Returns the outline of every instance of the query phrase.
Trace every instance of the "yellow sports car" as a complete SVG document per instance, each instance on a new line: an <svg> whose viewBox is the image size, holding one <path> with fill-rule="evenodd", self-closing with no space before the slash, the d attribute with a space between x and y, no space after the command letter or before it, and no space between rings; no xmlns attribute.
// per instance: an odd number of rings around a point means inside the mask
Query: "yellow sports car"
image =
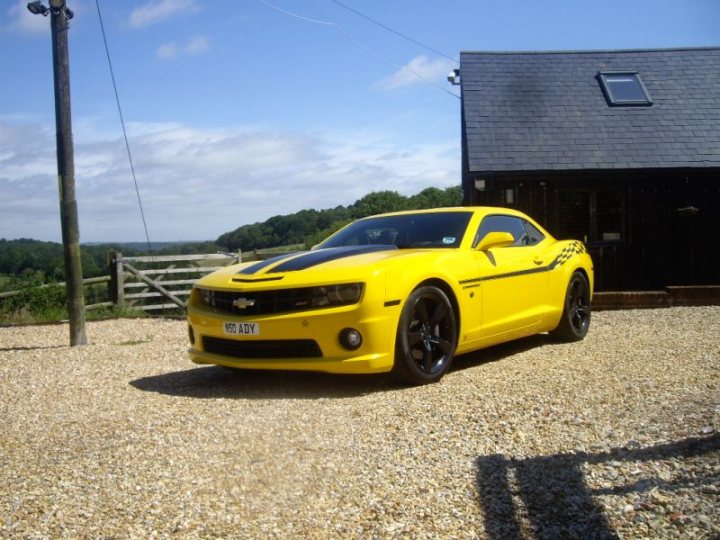
<svg viewBox="0 0 720 540"><path fill-rule="evenodd" d="M455 355L545 331L564 341L578 341L588 333L593 282L593 264L582 242L555 239L531 218L513 209L485 207L462 207L391 213L365 218L351 223L308 252L285 254L263 261L238 264L212 273L195 283L188 305L190 353L193 362L237 368L323 371L337 373L363 373L392 372L398 379L414 385L438 381L449 369Z"/></svg>

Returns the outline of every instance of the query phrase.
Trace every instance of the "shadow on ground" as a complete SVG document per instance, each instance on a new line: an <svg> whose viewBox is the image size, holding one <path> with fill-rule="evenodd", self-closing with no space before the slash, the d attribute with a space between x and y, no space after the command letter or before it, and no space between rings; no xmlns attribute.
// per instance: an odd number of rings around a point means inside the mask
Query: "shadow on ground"
<svg viewBox="0 0 720 540"><path fill-rule="evenodd" d="M151 376L131 381L130 385L140 390L176 396L211 399L216 398L257 399L306 399L355 397L378 392L401 390L405 387L393 379L391 374L366 375L335 375L315 372L259 370L233 370L216 366L209 366ZM548 343L548 337L540 335L458 356L455 360L451 371L458 371L501 360L505 358Z"/></svg>
<svg viewBox="0 0 720 540"><path fill-rule="evenodd" d="M529 337L509 342L457 356L454 360L451 371L457 371L475 367L486 364L499 361L518 354L550 344L556 343L548 334L538 334Z"/></svg>
<svg viewBox="0 0 720 540"><path fill-rule="evenodd" d="M601 506L594 501L594 496L645 492L657 486L668 492L684 488L696 488L717 483L717 477L682 477L666 482L656 478L644 479L629 484L594 490L589 488L584 479L582 467L587 464L599 464L612 461L625 462L649 461L698 456L720 450L720 434L709 437L685 439L681 441L640 449L619 448L599 453L561 454L522 459L507 458L502 455L482 456L477 461L477 484L487 537L494 540L521 538L555 539L560 538L612 539L620 537L611 527Z"/></svg>
<svg viewBox="0 0 720 540"><path fill-rule="evenodd" d="M140 390L175 396L212 399L218 398L237 399L307 399L355 397L379 391L396 390L401 388L388 374L376 375L334 375L322 373L284 371L232 370L216 366L208 366L142 378L129 382L132 386Z"/></svg>

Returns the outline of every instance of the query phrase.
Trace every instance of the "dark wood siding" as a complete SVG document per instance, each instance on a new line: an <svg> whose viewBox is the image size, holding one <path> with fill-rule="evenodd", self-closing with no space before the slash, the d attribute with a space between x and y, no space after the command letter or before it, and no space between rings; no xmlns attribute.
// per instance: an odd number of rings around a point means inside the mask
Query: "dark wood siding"
<svg viewBox="0 0 720 540"><path fill-rule="evenodd" d="M572 231L577 239L585 241L594 260L597 290L654 290L673 285L703 285L720 284L720 169L700 170L624 171L572 171L560 173L536 173L496 175L475 175L486 180L487 189L483 192L472 190L466 197L471 204L515 207L531 215L557 237L563 238L566 231ZM465 180L467 188L473 183L473 177Z"/></svg>

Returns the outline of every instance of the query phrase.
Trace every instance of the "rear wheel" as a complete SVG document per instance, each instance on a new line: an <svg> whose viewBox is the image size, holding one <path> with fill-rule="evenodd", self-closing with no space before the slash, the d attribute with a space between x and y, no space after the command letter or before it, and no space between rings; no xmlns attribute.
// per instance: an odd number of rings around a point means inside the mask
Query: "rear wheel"
<svg viewBox="0 0 720 540"><path fill-rule="evenodd" d="M439 288L432 286L422 286L412 292L403 308L397 332L395 361L392 373L402 382L418 385L436 382L446 373L452 362L457 344L457 329L455 313L447 295Z"/></svg>
<svg viewBox="0 0 720 540"><path fill-rule="evenodd" d="M559 341L572 342L583 340L589 329L591 316L590 295L590 288L586 277L580 272L576 271L572 276L567 287L563 312L560 322L557 328L549 333Z"/></svg>

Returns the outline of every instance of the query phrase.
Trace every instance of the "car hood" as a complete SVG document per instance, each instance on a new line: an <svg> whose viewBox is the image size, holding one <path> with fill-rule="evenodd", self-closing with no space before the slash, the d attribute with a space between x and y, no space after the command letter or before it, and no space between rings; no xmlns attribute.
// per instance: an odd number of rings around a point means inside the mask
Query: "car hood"
<svg viewBox="0 0 720 540"><path fill-rule="evenodd" d="M392 245L364 245L360 246L349 246L283 254L263 261L257 261L230 266L217 271L201 279L197 284L214 287L236 287L243 284L254 284L254 288L277 287L280 283L290 285L309 284L334 280L342 282L355 279L362 279L389 259L402 258L430 251L426 249L400 249Z"/></svg>
<svg viewBox="0 0 720 540"><path fill-rule="evenodd" d="M342 267L348 264L353 266L369 262L373 262L391 255L396 255L399 249L395 246L385 245L364 245L360 246L347 246L322 249L291 254L285 254L252 264L239 270L238 274L252 275L256 274L293 272L307 269L335 261L343 261ZM375 255L371 257L361 257L371 254ZM379 253L385 254L378 258Z"/></svg>

